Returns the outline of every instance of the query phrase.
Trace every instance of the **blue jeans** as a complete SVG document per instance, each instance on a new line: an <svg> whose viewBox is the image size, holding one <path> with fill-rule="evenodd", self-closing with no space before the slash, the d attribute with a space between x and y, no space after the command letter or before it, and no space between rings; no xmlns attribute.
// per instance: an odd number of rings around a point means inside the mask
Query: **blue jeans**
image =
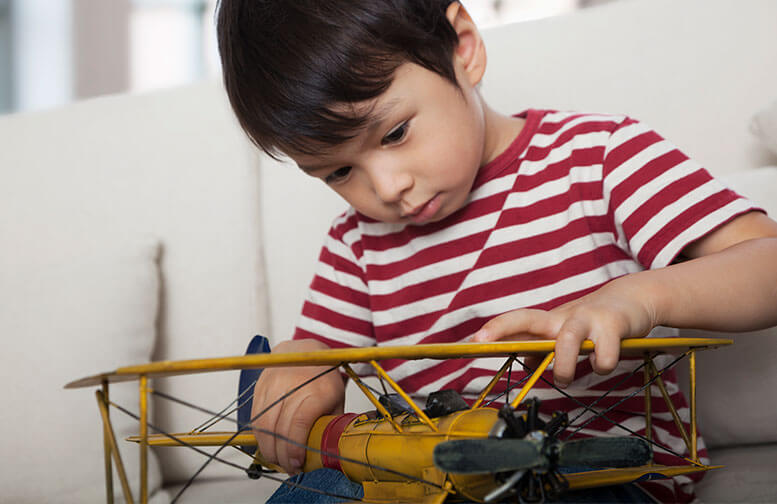
<svg viewBox="0 0 777 504"><path fill-rule="evenodd" d="M291 477L287 481L307 487L323 490L330 494L336 494L343 498L339 498L306 490L285 484L281 485L266 503L271 504L291 504L302 503L329 504L346 502L350 499L359 499L363 497L363 490L361 485L350 481L342 472L325 468L306 473L302 473ZM566 493L558 500L552 502L571 504L576 503L590 504L613 503L633 503L654 504L653 500L638 487L633 484L620 485L581 490Z"/></svg>
<svg viewBox="0 0 777 504"><path fill-rule="evenodd" d="M302 503L331 504L349 501L351 499L359 499L363 497L363 489L361 485L350 480L341 472L333 469L324 468L306 473L301 473L291 477L285 481L306 487L324 490L329 494L342 496L339 498L302 489L285 483L280 486L267 502L269 504L291 504Z"/></svg>

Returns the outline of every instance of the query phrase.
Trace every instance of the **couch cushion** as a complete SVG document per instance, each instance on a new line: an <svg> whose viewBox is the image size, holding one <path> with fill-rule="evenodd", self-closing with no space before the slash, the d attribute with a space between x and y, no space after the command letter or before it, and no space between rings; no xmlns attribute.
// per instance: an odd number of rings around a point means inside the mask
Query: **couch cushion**
<svg viewBox="0 0 777 504"><path fill-rule="evenodd" d="M760 110L755 114L751 123L751 130L762 143L775 154L777 155L777 99L769 105Z"/></svg>
<svg viewBox="0 0 777 504"><path fill-rule="evenodd" d="M709 472L697 487L697 496L701 502L710 503L773 503L777 494L777 479L774 474L775 464L777 457L777 444L759 445L751 445L711 451L710 456L713 464L727 466L721 469Z"/></svg>
<svg viewBox="0 0 777 504"><path fill-rule="evenodd" d="M777 327L759 331L740 333L712 333L708 331L682 331L682 336L711 336L731 338L735 341L732 347L702 352L698 356L697 372L698 380L698 414L700 431L709 447L729 446L750 443L777 442L777 408L772 406L777 403L777 368L774 364L777 360ZM777 167L766 167L732 174L721 178L733 189L746 196L765 209L773 219L777 214ZM686 366L678 366L681 373L681 384L687 392Z"/></svg>
<svg viewBox="0 0 777 504"><path fill-rule="evenodd" d="M4 210L0 230L5 245L0 250L0 331L5 340L0 362L6 381L0 423L5 427L0 450L4 454L0 476L4 501L22 503L56 502L71 503L98 502L105 499L101 419L93 390L62 390L69 381L97 372L112 370L128 361L148 361L154 344L159 288L157 267L158 243L149 237L126 238L116 234L113 241L92 241L87 230L70 229L71 234L49 233L24 215L26 205L43 203L35 198L13 198L7 193L0 195ZM138 479L138 449L125 443L120 448L135 497L139 496ZM137 413L137 389L128 383L110 388L110 399ZM137 422L113 409L112 420L118 441L137 432ZM149 468L149 488L152 493L161 484L161 473L152 453ZM12 210L22 228L9 226L6 210ZM114 477L115 494L121 495L120 482ZM8 178L4 176L0 186L7 188Z"/></svg>
<svg viewBox="0 0 777 504"><path fill-rule="evenodd" d="M47 248L41 250L48 260L58 260L58 238L73 234L94 244L108 244L118 235L152 234L160 240L160 309L157 321L159 338L153 352L153 359L180 359L242 354L251 336L268 330L259 219L257 153L238 126L219 83L211 82L142 95L104 97L53 110L0 117L0 221L21 231L11 239L2 234L3 249L10 243L20 256L26 253L32 239L50 240ZM217 410L234 398L237 377L225 372L156 382L155 388ZM187 430L200 423L205 415L173 404L153 401L153 423L174 431ZM185 449L159 449L166 480L185 480L202 464L201 458ZM151 354L128 353L113 366L148 362ZM104 365L85 363L75 376L103 371ZM205 475L231 472L211 463ZM69 332L47 334L52 341L70 338ZM19 309L34 309L33 302Z"/></svg>

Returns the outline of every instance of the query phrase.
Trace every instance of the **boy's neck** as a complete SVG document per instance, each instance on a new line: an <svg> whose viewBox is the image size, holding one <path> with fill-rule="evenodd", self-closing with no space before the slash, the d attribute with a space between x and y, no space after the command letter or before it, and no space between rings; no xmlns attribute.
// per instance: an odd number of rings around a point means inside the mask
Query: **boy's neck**
<svg viewBox="0 0 777 504"><path fill-rule="evenodd" d="M525 123L525 119L504 115L491 109L487 104L483 103L485 118L485 126L484 161L483 165L492 161L506 150L512 143L524 128Z"/></svg>

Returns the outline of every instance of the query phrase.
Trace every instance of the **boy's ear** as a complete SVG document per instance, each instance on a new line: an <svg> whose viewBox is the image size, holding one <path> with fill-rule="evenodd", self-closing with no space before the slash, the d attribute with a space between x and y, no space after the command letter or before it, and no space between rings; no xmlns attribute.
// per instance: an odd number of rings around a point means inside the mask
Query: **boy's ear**
<svg viewBox="0 0 777 504"><path fill-rule="evenodd" d="M459 40L454 56L461 63L469 81L470 85L474 86L479 83L484 74L487 60L485 46L476 25L464 7L457 1L453 1L446 10L446 16L456 32Z"/></svg>

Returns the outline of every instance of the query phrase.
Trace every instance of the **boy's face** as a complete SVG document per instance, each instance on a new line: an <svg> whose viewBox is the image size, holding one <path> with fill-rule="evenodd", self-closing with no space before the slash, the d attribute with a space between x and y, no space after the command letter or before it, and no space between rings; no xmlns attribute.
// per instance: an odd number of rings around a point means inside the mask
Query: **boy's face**
<svg viewBox="0 0 777 504"><path fill-rule="evenodd" d="M488 147L486 136L486 109L479 96L466 78L458 78L461 90L439 75L415 64L406 63L397 68L392 85L377 99L352 105L357 112L370 111L367 126L355 137L319 156L289 154L291 158L307 173L322 180L365 216L384 222L405 222L420 225L441 220L464 206L479 168L495 155ZM457 65L457 78L464 72Z"/></svg>

